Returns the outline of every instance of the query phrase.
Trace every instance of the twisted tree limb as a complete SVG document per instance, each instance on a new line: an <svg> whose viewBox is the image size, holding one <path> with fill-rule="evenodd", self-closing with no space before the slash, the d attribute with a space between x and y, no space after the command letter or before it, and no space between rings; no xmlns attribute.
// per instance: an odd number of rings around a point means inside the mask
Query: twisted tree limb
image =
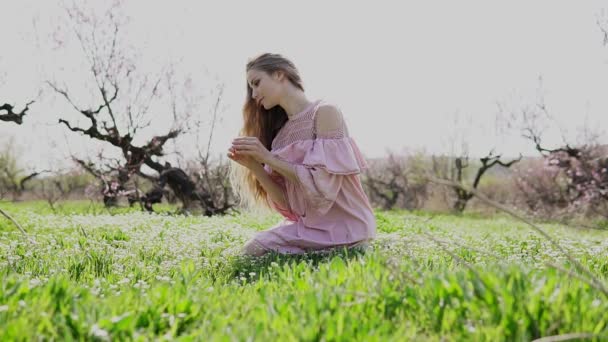
<svg viewBox="0 0 608 342"><path fill-rule="evenodd" d="M24 109L20 112L14 112L14 106L7 103L3 104L0 108L0 113L5 110L6 114L0 114L0 121L13 122L19 125L23 123L23 118L26 114L29 109L29 106L35 102L31 101L26 104Z"/></svg>

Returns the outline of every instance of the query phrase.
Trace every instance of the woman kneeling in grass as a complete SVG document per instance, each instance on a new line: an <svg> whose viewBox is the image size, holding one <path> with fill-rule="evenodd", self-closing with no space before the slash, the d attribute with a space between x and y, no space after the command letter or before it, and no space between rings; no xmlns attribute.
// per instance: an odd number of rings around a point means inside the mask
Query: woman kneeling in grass
<svg viewBox="0 0 608 342"><path fill-rule="evenodd" d="M249 61L246 68L247 94L243 110L244 123L238 138L234 139L227 156L240 165L231 169L232 184L247 203L268 205L286 218L277 226L259 233L245 245L243 253L259 257L269 251L297 254L337 247L352 247L366 244L375 237L376 224L369 201L362 187L359 174L367 165L354 140L350 137L340 109L322 100L310 101L306 96L299 73L292 62L280 55L265 53Z"/></svg>

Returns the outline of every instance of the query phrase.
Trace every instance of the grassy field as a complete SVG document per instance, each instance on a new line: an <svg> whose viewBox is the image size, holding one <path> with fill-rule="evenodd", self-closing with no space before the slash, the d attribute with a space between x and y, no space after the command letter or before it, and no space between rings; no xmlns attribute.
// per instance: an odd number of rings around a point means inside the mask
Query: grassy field
<svg viewBox="0 0 608 342"><path fill-rule="evenodd" d="M586 282L547 266L548 261L570 270L569 264L556 248L524 224L503 216L487 218L403 212L376 212L379 229L378 238L367 251L342 251L304 256L271 255L256 260L238 256L241 245L258 230L266 229L279 222L279 216L255 217L244 215L208 218L149 214L125 209L110 211L84 203L63 203L58 214L50 212L44 203L0 203L0 207L14 215L36 242L28 242L10 222L0 217L0 340L34 340L39 338L61 340L145 340L154 339L205 340L308 341L361 340L368 341L405 340L434 341L528 341L542 336L583 333L599 341L608 339L608 297ZM581 230L550 224L541 225L598 278L608 284L608 231Z"/></svg>

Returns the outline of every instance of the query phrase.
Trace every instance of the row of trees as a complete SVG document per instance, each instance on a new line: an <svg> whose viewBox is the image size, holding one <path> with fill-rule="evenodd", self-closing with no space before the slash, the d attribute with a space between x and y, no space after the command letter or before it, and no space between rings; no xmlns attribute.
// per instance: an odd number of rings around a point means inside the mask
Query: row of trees
<svg viewBox="0 0 608 342"><path fill-rule="evenodd" d="M164 160L166 144L192 129L186 122L192 122L193 100L186 95L191 79L180 77L170 64L155 73L139 68L124 39L125 18L121 17L118 4L101 14L75 6L64 8L69 26L61 37L74 37L87 66L93 93L85 105L70 85L56 80L46 80L46 86L67 104L76 116L62 115L58 121L67 131L111 147L119 153L111 157L102 153L86 160L72 156L73 163L98 183L96 192L107 206L116 206L123 198L131 205L137 204L149 211L164 198L181 202L184 211L200 211L206 215L221 214L235 208L236 200L227 178L227 163L210 161L209 149L222 98L223 87L219 89L212 113L211 128L206 153L200 150L196 160L184 165L175 166ZM466 154L447 156L411 156L405 160L394 155L376 163L364 174L364 184L372 202L383 208L421 208L431 195L437 192L428 181L428 176L447 179L459 185L466 185L476 190L482 186L484 178L491 173L513 174L515 187L527 209L537 212L574 211L582 207L596 214L608 217L608 160L606 148L593 140L576 147L565 142L562 147L548 148L542 144L542 133L536 125L540 116L550 117L542 98L532 111L525 109L511 117L521 121L520 130L539 152L539 160L528 160L525 167L510 173L504 171L522 163L522 157L507 159L493 150L477 160ZM28 183L40 175L52 173L47 169L24 174L16 165L8 152L0 158L0 198L11 194L14 200L20 198ZM474 194L455 186L441 194L452 211L459 212L465 211ZM19 111L11 104L0 105L0 120L20 125L30 109L31 101ZM163 134L148 134L154 115L172 116L173 124ZM55 195L46 192L49 203L72 192L79 185L54 180ZM608 37L605 21L597 21L607 45ZM165 99L169 107L161 110L159 99ZM200 120L193 126L200 128Z"/></svg>
<svg viewBox="0 0 608 342"><path fill-rule="evenodd" d="M364 184L372 202L377 206L387 209L397 208L416 209L448 209L454 212L463 212L474 196L462 187L483 191L487 196L526 210L539 217L571 217L577 214L608 218L608 146L600 143L598 134L587 134L585 141L575 145L568 143L566 137L562 136L564 142L562 146L551 148L544 145L542 139L543 132L541 122L553 122L542 96L536 105L520 109L517 113L509 113L510 120L519 122L510 122L530 143L538 153L537 157L505 159L492 150L486 155L479 158L470 158L467 153L444 156L431 156L420 153L400 157L390 153L388 158L373 161L364 178ZM430 182L433 177L451 181L452 187L438 186Z"/></svg>
<svg viewBox="0 0 608 342"><path fill-rule="evenodd" d="M366 173L364 183L371 200L384 209L398 208L416 209L427 207L432 200L439 198L445 206L456 212L463 212L474 195L464 190L461 185L476 190L486 184L486 192L489 197L501 196L500 188L504 188L501 199L536 215L545 217L570 216L580 213L608 218L608 146L600 143L598 134L589 134L586 140L579 144L570 144L564 135L562 146L550 148L542 143L541 121L552 121L543 97L539 95L538 102L530 108L525 106L506 115L509 126L514 127L531 143L539 154L537 158L524 158L505 159L493 150L486 155L476 159L470 158L467 153L444 156L427 156L415 154L400 158L392 154L386 159L376 161ZM598 18L597 24L603 36L603 45L608 47L608 18ZM455 185L446 190L444 186L437 187L428 180L433 177L449 180ZM485 182L481 181L488 173L494 174ZM499 105L499 110L504 111L503 107Z"/></svg>

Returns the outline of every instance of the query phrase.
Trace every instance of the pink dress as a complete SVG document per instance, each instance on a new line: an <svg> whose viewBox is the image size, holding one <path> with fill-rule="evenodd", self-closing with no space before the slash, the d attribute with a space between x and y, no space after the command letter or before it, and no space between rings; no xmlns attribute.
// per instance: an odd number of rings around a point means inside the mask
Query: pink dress
<svg viewBox="0 0 608 342"><path fill-rule="evenodd" d="M281 253L302 253L309 251L341 246L351 247L365 243L374 238L376 233L376 222L368 198L362 189L359 173L368 166L353 139L349 136L346 124L342 121L342 129L317 135L316 130L315 117L317 109L325 102L318 100L286 122L272 142L271 154L294 165L298 181L292 182L266 165L265 169L273 180L282 187L289 207L282 207L267 196L268 203L286 219L277 226L257 234L252 241L267 251L275 251Z"/></svg>

